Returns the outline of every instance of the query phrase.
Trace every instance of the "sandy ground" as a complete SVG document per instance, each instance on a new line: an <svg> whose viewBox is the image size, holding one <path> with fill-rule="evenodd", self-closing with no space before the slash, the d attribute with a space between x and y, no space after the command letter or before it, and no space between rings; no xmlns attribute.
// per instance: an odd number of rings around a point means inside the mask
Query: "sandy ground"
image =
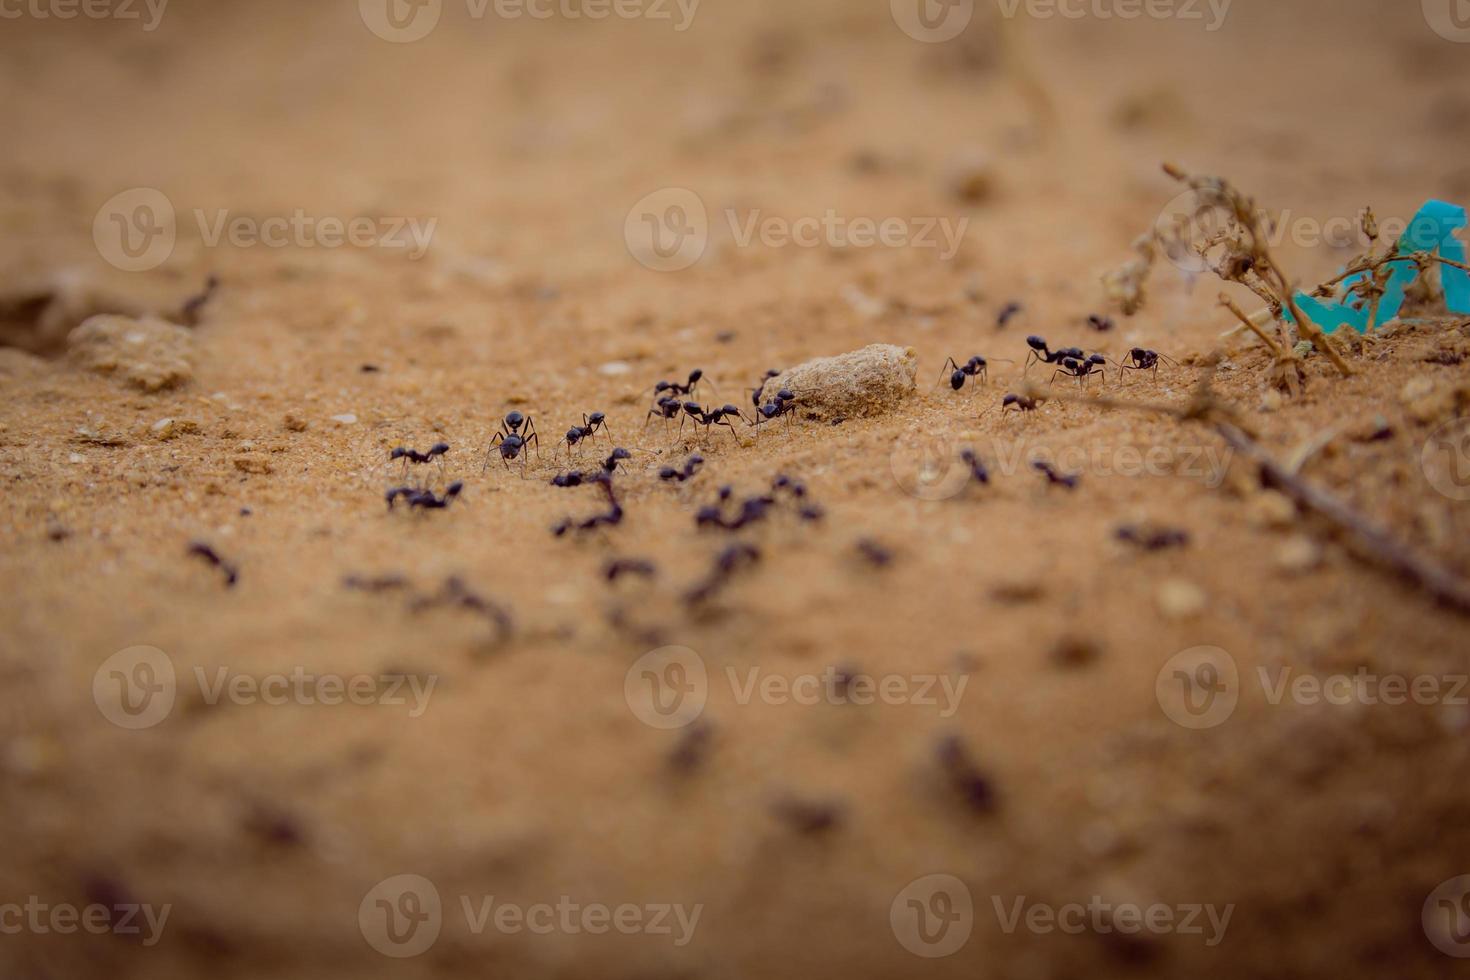
<svg viewBox="0 0 1470 980"><path fill-rule="evenodd" d="M159 935L66 933L0 912L0 961L12 977L885 976L1458 976L1454 921L1420 915L1440 884L1470 872L1470 819L1466 620L1352 554L1321 522L1281 509L1203 428L1059 400L1030 415L1001 414L1032 333L1117 356L1144 345L1184 363L1106 386L1114 398L1183 403L1210 350L1227 355L1215 387L1280 457L1334 429L1301 470L1424 554L1470 576L1470 509L1432 486L1420 457L1429 434L1465 411L1467 327L1451 320L1397 326L1342 379L1315 357L1301 398L1268 398L1263 351L1228 330L1214 282L1162 268L1143 312L1101 335L1084 321L1107 311L1098 281L1177 192L1159 161L1227 175L1297 223L1352 220L1364 204L1404 220L1428 197L1470 203L1470 48L1432 32L1416 3L1237 1L1216 32L1191 19L995 18L985 3L957 41L920 44L877 2L704 2L692 21L474 18L454 2L423 41L391 44L369 32L353 3L178 4L149 32L137 20L9 18L0 25L0 271L5 298L0 366L0 667L7 707L0 715L0 904L170 908ZM740 403L763 372L874 343L914 348L920 390L885 415L699 435L643 424L653 383L701 368L717 387L702 398ZM190 333L192 377L150 393L66 356L65 331L88 311L173 317L211 274L221 282ZM209 243L218 212L257 221L306 216L436 221L428 251ZM743 222L760 216L969 220L958 249L740 244ZM551 525L604 508L598 488L553 489L561 433L594 410L632 455L614 480L626 514L619 527L555 539ZM634 261L624 231L639 200L668 188L692 190L711 217L708 247L692 269L663 273ZM154 269L123 271L93 223L111 197L142 186L176 209L177 243ZM1271 703L1258 670L1317 678L1358 672L1444 682L1423 705ZM467 917L492 895L497 906L698 906L697 927L594 932L581 917L537 931ZM1192 730L1166 711L1171 658L1203 645L1224 650L1239 671L1228 719ZM640 657L671 644L689 649L708 675L699 721L681 730L647 725ZM1016 904L1230 909L1228 925L1125 933L1114 910L1073 934L1006 921ZM387 449L444 442L463 496L444 512L386 511ZM826 517L805 523L790 506L739 534L695 529L694 515L725 484L756 494L780 472L803 480ZM200 690L204 677L411 678L429 698L375 679L371 704L272 703ZM131 731L108 720L109 663L136 681L137 646L161 650L176 676L174 706L157 724ZM830 670L912 685L901 703L794 703L779 686ZM906 490L924 459L968 445L992 462L993 483L935 501ZM438 938L412 958L385 933L387 918L416 911L397 875L421 875L439 897ZM525 467L481 469L485 446L509 410L532 415L544 441ZM1289 236L1279 255L1304 283L1327 277L1355 252ZM703 605L681 598L735 540L762 555ZM1187 529L1188 547L1147 554L1115 540L1117 527L1143 521ZM510 614L509 634L463 605L422 603L452 577ZM944 358L991 357L989 387L934 390ZM1017 454L1071 449L1077 490L1050 488ZM612 558L652 560L656 579L604 580ZM979 155L986 193L965 200L953 180ZM186 550L198 540L238 568L236 585ZM683 485L656 477L697 450L706 467ZM401 588L348 589L347 577L401 576ZM866 539L892 556L879 568L857 549ZM743 698L750 676L778 686Z"/></svg>

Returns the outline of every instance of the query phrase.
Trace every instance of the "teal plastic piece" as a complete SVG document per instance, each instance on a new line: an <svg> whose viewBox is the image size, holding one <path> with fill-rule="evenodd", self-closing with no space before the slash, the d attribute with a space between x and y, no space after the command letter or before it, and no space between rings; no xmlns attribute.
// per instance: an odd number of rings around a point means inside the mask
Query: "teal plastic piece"
<svg viewBox="0 0 1470 980"><path fill-rule="evenodd" d="M1431 200L1419 211L1401 238L1398 254L1407 256L1420 251L1438 254L1443 258L1462 263L1466 262L1466 245L1454 236L1455 231L1467 225L1466 209L1445 202ZM1351 326L1360 333L1366 332L1371 311L1366 303L1358 310L1349 303L1324 301L1298 292L1296 301L1302 312L1326 333L1331 334L1344 325ZM1378 307L1378 323L1384 323L1397 316L1404 302L1406 290L1418 274L1416 265L1408 258L1391 263L1391 273ZM1470 272L1441 264L1441 280L1448 309L1452 312L1470 314ZM1343 281L1345 287L1367 279L1370 273L1364 272Z"/></svg>

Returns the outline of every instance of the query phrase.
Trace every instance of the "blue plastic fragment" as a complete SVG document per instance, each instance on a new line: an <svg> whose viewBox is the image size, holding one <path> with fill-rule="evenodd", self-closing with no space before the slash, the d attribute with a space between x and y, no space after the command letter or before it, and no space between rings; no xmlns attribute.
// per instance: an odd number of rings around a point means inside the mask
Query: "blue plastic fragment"
<svg viewBox="0 0 1470 980"><path fill-rule="evenodd" d="M1418 212L1400 240L1398 254L1407 256L1419 251L1435 253L1446 259L1466 263L1466 245L1454 236L1455 231L1467 225L1466 209L1445 202L1431 200ZM1326 333L1331 334L1344 325L1351 326L1360 333L1366 332L1371 311L1367 303L1359 309L1346 302L1328 302L1298 292L1295 299L1304 314ZM1392 270L1379 304L1377 323L1384 323L1397 316L1404 302L1406 290L1419 273L1415 264L1407 259L1391 263ZM1440 265L1441 279L1447 307L1452 312L1470 314L1470 274L1461 269ZM1370 274L1365 272L1344 280L1344 288L1362 281ZM1285 318L1292 320L1289 310Z"/></svg>

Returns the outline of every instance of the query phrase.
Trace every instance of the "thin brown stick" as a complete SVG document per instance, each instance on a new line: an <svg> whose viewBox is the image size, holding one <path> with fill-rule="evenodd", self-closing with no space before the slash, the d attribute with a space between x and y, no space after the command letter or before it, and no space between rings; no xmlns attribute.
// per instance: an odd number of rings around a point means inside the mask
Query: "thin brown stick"
<svg viewBox="0 0 1470 980"><path fill-rule="evenodd" d="M1171 415L1183 421L1205 421L1235 450L1250 460L1257 468L1263 484L1279 490L1303 508L1319 515L1354 539L1357 556L1392 571L1425 591L1440 603L1463 615L1470 615L1470 585L1449 570L1394 538L1390 532L1358 513L1331 494L1310 484L1273 458L1214 397L1209 387L1214 373L1212 368L1201 381L1188 405L1182 407L1158 403L1130 402L1104 397L1082 399L1067 395L1055 396L1061 401L1082 401L1099 406Z"/></svg>
<svg viewBox="0 0 1470 980"><path fill-rule="evenodd" d="M1259 337L1277 359L1281 359L1283 355L1281 348L1252 320L1226 294L1220 293L1220 303L1231 311L1244 325Z"/></svg>

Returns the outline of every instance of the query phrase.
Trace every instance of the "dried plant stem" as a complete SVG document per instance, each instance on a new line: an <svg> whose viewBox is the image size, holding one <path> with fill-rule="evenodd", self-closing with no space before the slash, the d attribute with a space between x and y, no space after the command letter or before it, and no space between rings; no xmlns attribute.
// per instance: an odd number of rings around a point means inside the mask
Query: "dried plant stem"
<svg viewBox="0 0 1470 980"><path fill-rule="evenodd" d="M1281 359L1284 355L1280 346L1270 337L1223 292L1220 296L1220 303L1231 311L1242 323L1246 327L1257 335L1277 359Z"/></svg>
<svg viewBox="0 0 1470 980"><path fill-rule="evenodd" d="M1351 537L1356 546L1355 554L1392 571L1427 592L1439 602L1461 614L1470 615L1470 585L1449 570L1394 538L1391 533L1357 512L1331 494L1312 485L1271 456L1233 416L1229 409L1215 399L1209 387L1214 373L1212 368L1201 381L1188 405L1182 407L1160 403L1131 402L1102 397L1085 400L1091 405L1169 415L1184 421L1206 421L1229 446L1256 466L1263 484L1283 493L1299 506L1318 515ZM1082 400L1070 395L1057 395L1058 401Z"/></svg>

